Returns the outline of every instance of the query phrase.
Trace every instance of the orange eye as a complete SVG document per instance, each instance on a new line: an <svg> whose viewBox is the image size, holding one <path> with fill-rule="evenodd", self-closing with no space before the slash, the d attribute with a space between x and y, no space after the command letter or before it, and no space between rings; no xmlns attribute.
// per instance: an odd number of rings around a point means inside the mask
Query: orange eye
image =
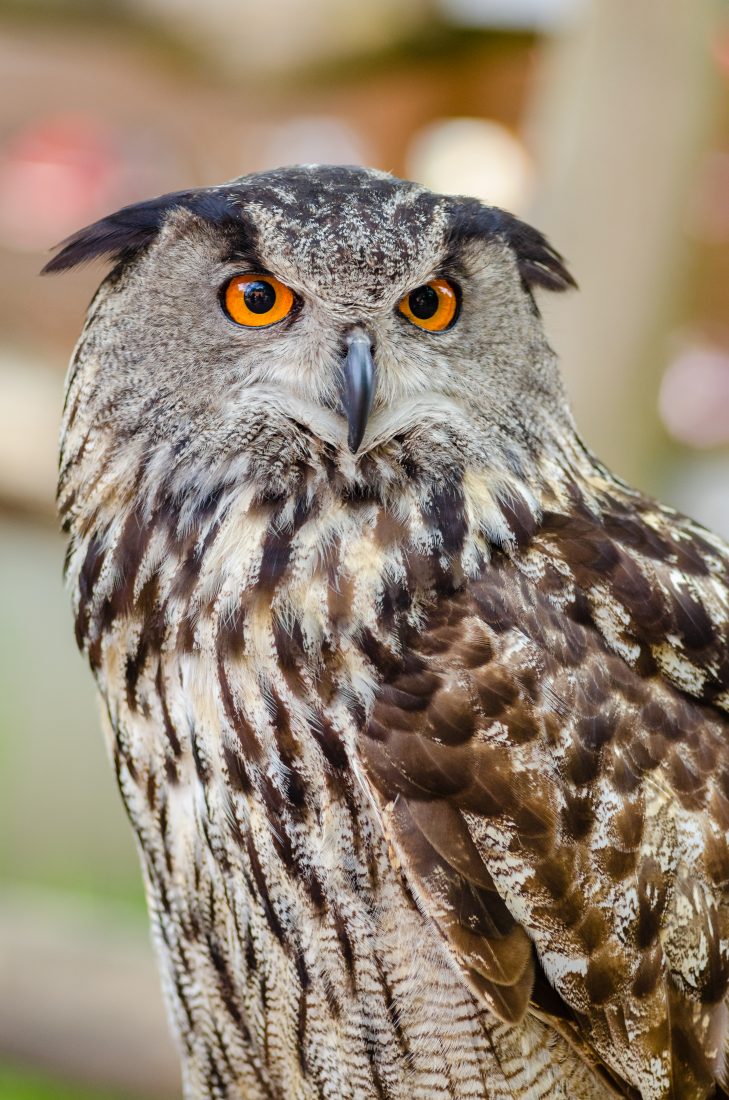
<svg viewBox="0 0 729 1100"><path fill-rule="evenodd" d="M237 324L248 327L260 327L272 325L284 319L292 310L295 300L292 290L271 275L240 274L232 277L223 289L222 298L226 313Z"/></svg>
<svg viewBox="0 0 729 1100"><path fill-rule="evenodd" d="M457 316L459 300L455 286L445 279L437 278L413 290L400 301L398 308L405 317L420 328L433 332L442 332L453 324Z"/></svg>

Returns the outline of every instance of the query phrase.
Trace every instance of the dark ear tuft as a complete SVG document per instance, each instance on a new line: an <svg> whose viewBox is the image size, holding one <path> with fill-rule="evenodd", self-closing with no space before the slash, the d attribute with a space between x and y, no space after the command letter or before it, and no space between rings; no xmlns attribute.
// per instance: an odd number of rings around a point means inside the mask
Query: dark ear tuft
<svg viewBox="0 0 729 1100"><path fill-rule="evenodd" d="M127 260L152 242L162 226L168 212L175 207L184 207L202 216L219 222L232 219L232 209L225 191L209 191L199 190L169 193L150 200L128 206L80 230L61 243L60 250L43 268L41 274L57 273L99 258L107 258L118 263Z"/></svg>
<svg viewBox="0 0 729 1100"><path fill-rule="evenodd" d="M541 232L507 212L494 207L486 207L474 201L465 203L456 211L453 229L454 237L460 240L477 237L484 239L500 238L505 241L514 252L525 289L531 290L538 286L557 291L563 291L578 285L565 266L562 256L553 248Z"/></svg>
<svg viewBox="0 0 729 1100"><path fill-rule="evenodd" d="M555 250L541 232L510 214L500 211L504 226L504 237L516 254L522 280L531 289L537 285L558 292L577 287L577 283L567 269L560 253Z"/></svg>

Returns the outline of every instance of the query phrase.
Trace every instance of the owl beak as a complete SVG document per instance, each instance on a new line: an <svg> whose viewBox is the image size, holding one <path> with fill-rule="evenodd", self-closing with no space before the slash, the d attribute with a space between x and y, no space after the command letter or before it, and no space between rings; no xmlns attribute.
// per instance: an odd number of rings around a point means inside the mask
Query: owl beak
<svg viewBox="0 0 729 1100"><path fill-rule="evenodd" d="M363 332L357 331L348 337L348 348L343 368L343 377L341 394L343 407L348 423L348 446L352 453L356 453L363 439L372 406L375 389L375 368L371 352L371 341Z"/></svg>

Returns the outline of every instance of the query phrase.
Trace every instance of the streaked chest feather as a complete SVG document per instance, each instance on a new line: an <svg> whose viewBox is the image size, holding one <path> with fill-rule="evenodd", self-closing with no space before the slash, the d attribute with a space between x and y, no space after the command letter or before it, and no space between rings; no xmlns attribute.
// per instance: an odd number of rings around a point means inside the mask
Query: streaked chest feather
<svg viewBox="0 0 729 1100"><path fill-rule="evenodd" d="M146 526L133 514L117 520L78 552L77 622L108 706L111 747L128 812L140 840L169 1003L186 1053L189 1095L340 1097L460 1096L565 1095L568 1081L580 1080L583 1096L601 1093L565 1045L562 1055L569 1069L557 1072L546 1053L544 1025L531 1018L515 1029L490 1018L469 991L397 868L357 772L356 737L370 710L376 683L373 660L398 659L404 630L416 629L439 592L451 590L486 554L487 540L478 527L469 535L465 510L488 507L486 522L507 522L481 484L473 502L459 491L436 502L407 500L388 510L370 501L255 505L230 512L218 500L206 531L187 537L158 517Z"/></svg>

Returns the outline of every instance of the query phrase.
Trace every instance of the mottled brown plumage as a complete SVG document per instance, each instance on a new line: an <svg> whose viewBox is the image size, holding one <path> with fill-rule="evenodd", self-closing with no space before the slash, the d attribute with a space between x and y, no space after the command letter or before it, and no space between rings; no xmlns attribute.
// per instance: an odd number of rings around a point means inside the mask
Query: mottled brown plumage
<svg viewBox="0 0 729 1100"><path fill-rule="evenodd" d="M187 1097L408 1099L642 1097L646 1100L724 1096L729 976L729 550L716 536L617 482L577 438L532 296L535 286L562 289L572 281L542 236L503 213L360 169L288 169L133 207L77 235L51 264L56 270L104 253L118 260L90 309L68 380L59 487L79 643L98 678L120 790L138 838L166 997L180 1048ZM269 272L293 289L299 305L285 321L257 331L234 327L220 309L219 290L235 271ZM371 347L378 384L363 443L353 455L340 402L341 371L354 335ZM400 298L439 275L459 287L460 315L447 332L422 332L397 311Z"/></svg>

